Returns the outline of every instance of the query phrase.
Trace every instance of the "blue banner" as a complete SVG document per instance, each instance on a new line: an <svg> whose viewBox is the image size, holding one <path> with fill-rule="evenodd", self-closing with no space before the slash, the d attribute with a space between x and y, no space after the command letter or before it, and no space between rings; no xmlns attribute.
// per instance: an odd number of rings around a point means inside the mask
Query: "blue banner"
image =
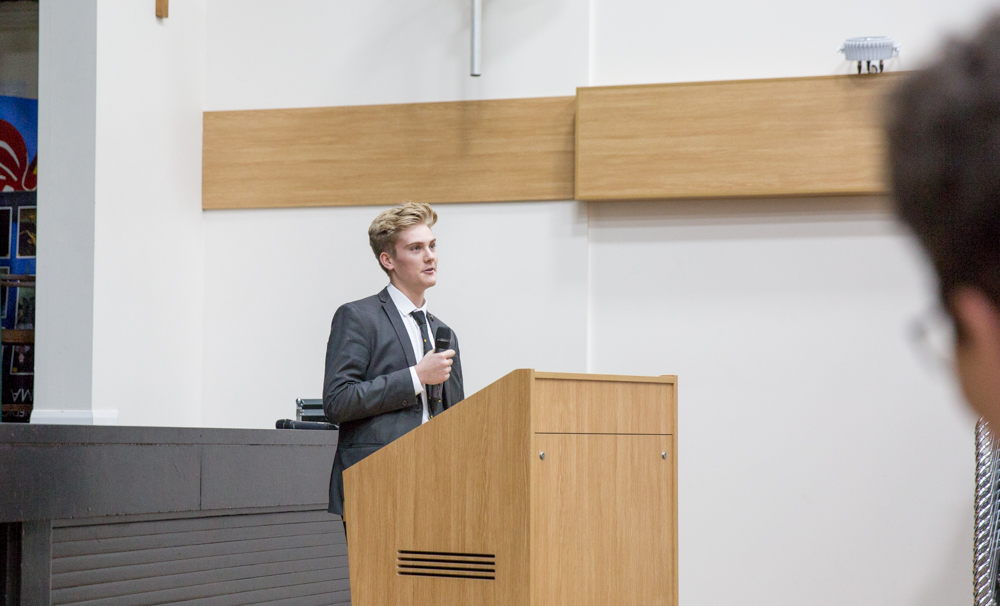
<svg viewBox="0 0 1000 606"><path fill-rule="evenodd" d="M19 132L26 148L28 161L34 160L37 155L38 109L38 100L5 96L0 96L0 119L9 123Z"/></svg>

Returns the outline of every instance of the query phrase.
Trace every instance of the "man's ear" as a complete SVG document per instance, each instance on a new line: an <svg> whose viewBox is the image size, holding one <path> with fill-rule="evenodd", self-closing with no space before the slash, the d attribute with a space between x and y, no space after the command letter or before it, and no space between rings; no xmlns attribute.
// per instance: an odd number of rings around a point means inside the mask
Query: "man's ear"
<svg viewBox="0 0 1000 606"><path fill-rule="evenodd" d="M394 265L393 260L390 254L386 252L382 252L379 256L379 260L383 267L390 272L394 270Z"/></svg>
<svg viewBox="0 0 1000 606"><path fill-rule="evenodd" d="M995 427L1000 427L1000 310L995 303L980 290L968 287L960 287L950 296L950 304L957 324L958 340L956 347L957 372L967 400L977 412L983 416Z"/></svg>
<svg viewBox="0 0 1000 606"><path fill-rule="evenodd" d="M951 298L951 307L956 317L958 331L963 341L968 341L969 345L996 350L997 355L1000 355L1000 309L980 290L968 287L958 287Z"/></svg>

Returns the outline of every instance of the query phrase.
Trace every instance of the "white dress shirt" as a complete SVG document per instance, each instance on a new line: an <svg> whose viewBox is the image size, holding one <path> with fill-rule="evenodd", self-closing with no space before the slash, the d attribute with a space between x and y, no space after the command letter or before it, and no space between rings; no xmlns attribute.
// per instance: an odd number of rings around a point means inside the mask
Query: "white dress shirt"
<svg viewBox="0 0 1000 606"><path fill-rule="evenodd" d="M392 284L386 288L401 317L410 339L416 361L421 360L424 355L423 341L424 337L421 333L421 328L411 313L416 310L420 310L427 316L427 304L425 299L423 306L418 308L412 301ZM429 419L427 397L425 386L421 384L414 366L410 366L410 372L416 396L420 395L423 408L421 423L426 423ZM434 338L430 335L430 328L428 323L427 329L428 339Z"/></svg>

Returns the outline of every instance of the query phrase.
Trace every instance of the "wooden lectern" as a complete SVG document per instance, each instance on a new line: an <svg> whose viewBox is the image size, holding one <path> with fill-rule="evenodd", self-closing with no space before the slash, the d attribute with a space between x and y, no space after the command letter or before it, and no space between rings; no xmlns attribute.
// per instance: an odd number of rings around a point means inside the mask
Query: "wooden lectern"
<svg viewBox="0 0 1000 606"><path fill-rule="evenodd" d="M518 369L345 471L345 518L347 522L352 602L355 606L677 606L676 376L644 377L545 373Z"/></svg>

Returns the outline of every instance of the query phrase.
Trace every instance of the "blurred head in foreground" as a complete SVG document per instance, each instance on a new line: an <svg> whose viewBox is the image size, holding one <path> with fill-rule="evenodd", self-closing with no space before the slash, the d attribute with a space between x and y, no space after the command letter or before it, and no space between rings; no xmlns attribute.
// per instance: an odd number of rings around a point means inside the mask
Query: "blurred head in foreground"
<svg viewBox="0 0 1000 606"><path fill-rule="evenodd" d="M912 229L932 261L939 277L941 302L955 325L955 364L967 401L998 430L1000 426L1000 16L986 23L972 39L949 42L937 62L907 78L890 98L888 127L889 168L898 216Z"/></svg>

